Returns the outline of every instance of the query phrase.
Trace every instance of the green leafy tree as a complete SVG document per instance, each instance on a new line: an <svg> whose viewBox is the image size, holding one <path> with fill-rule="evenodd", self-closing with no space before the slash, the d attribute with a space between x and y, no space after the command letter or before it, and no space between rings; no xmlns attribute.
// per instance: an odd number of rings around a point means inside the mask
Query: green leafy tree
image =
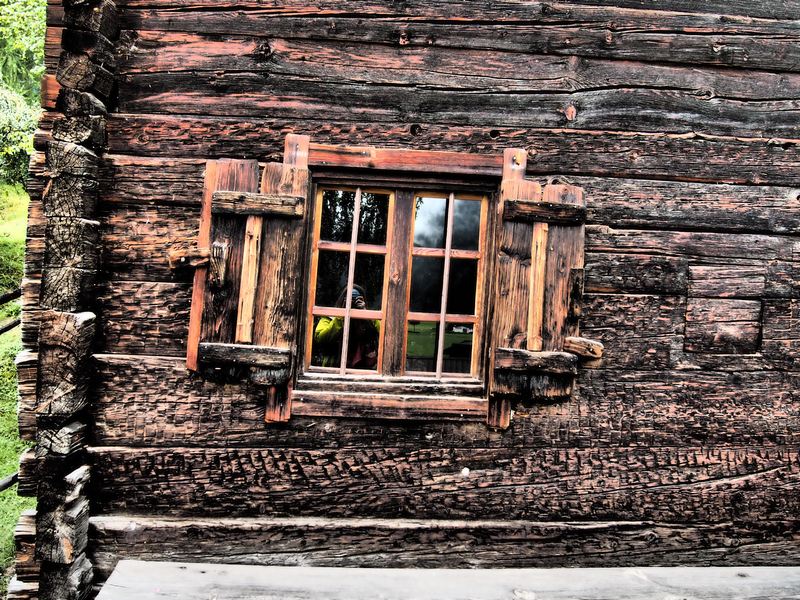
<svg viewBox="0 0 800 600"><path fill-rule="evenodd" d="M44 44L46 28L46 2L42 0L0 0L0 85L23 96L30 106L35 106L39 103L40 85L41 78L44 73Z"/></svg>
<svg viewBox="0 0 800 600"><path fill-rule="evenodd" d="M33 150L32 139L39 117L40 80L44 72L44 50L46 7L46 0L0 0L0 182L18 183L23 182L26 174L29 156Z"/></svg>

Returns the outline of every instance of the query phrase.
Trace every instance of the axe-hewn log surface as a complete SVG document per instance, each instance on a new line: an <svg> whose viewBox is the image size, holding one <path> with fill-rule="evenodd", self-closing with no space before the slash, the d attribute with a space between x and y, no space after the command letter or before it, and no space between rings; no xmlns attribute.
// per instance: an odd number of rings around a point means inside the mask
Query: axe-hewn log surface
<svg viewBox="0 0 800 600"><path fill-rule="evenodd" d="M656 8L641 0L539 2L338 0L129 0L89 2L49 0L43 116L32 156L22 324L24 351L19 358L20 432L36 441L36 411L53 425L39 435L40 450L67 462L85 440L91 445L92 479L76 462L68 479L40 483L33 450L20 467L20 492L32 496L38 487L74 508L86 494L93 509L85 559L78 538L71 567L43 564L43 580L87 593L91 559L102 582L120 558L333 566L475 566L786 565L800 561L800 403L800 5L797 0L662 0ZM240 236L248 215L270 204L283 215L265 225L254 303L271 315L253 325L253 344L284 350L259 356L286 371L304 356L303 324L290 320L304 307L307 249L284 242L314 209L302 176L291 190L283 171L268 166L265 180L281 190L258 188L267 163L281 163L287 134L310 135L312 145L360 147L360 167L384 166L389 153L371 154L362 147L477 153L460 165L502 163L504 149L521 149L521 177L551 189L583 188L585 204L530 204L516 196L493 215L496 264L506 270L486 290L502 340L487 340L487 348L509 348L498 355L504 390L523 389L529 398L501 406L491 422L512 422L503 432L478 421L489 381L435 385L414 381L393 389L411 400L400 419L380 418L388 383L299 380L294 414L286 424L264 424L268 389L241 378L208 377L185 370L195 266L206 268L206 247L197 247L207 160L250 160L246 186L219 187L248 193L216 195L214 241ZM561 306L575 288L565 268L584 269L580 319L540 349L573 352L566 357L524 356L530 324L508 308L531 302L532 222L547 222L549 243L584 220L583 251L550 266L562 280L559 309L574 317L574 306ZM236 306L242 241L232 240L226 289L208 289L203 342L235 342ZM73 328L75 348L48 342L54 326L47 308L76 309L94 311L97 327ZM62 560L81 514L46 512L38 518L53 532L48 560ZM230 364L259 349L222 346L209 349ZM389 278L387 300L404 302L407 286ZM383 352L384 365L402 365L402 348ZM485 170L479 185L498 192L499 178ZM325 409L320 397L364 400ZM458 169L448 176L462 186L477 181ZM78 370L78 355L91 345L94 358ZM75 427L75 412L87 416L92 428ZM455 397L468 418L441 403ZM32 564L16 585L33 585ZM554 373L529 375L533 361ZM406 326L384 321L384 333Z"/></svg>

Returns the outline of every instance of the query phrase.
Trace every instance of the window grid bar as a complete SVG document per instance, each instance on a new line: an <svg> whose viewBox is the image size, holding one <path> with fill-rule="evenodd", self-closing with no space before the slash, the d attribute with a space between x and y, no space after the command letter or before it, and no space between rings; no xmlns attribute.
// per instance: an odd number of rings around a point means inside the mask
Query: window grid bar
<svg viewBox="0 0 800 600"><path fill-rule="evenodd" d="M444 336L446 325L446 315L449 283L450 267L450 255L452 248L452 238L454 223L454 203L455 197L454 193L450 193L448 200L446 232L446 238L444 262L444 267L440 313L439 334L436 365L436 377L441 378L443 369Z"/></svg>
<svg viewBox="0 0 800 600"><path fill-rule="evenodd" d="M314 305L312 308L312 316L346 317L346 309L338 307L327 307ZM351 309L351 316L377 320L383 319L383 314L381 310L367 309Z"/></svg>
<svg viewBox="0 0 800 600"><path fill-rule="evenodd" d="M446 253L446 248L440 248L414 247L412 250L412 256L437 257L444 257ZM454 258L475 259L481 259L481 251L456 249L452 249L450 252L450 256Z"/></svg>
<svg viewBox="0 0 800 600"><path fill-rule="evenodd" d="M323 250L344 251L349 252L351 248L351 243L327 241L325 240L319 240L317 244L317 250ZM357 252L372 254L387 254L387 247L383 245L365 244L361 244L357 243L355 246Z"/></svg>
<svg viewBox="0 0 800 600"><path fill-rule="evenodd" d="M354 282L354 272L356 257L356 248L360 223L361 193L361 189L359 186L356 190L350 248L350 252L346 293L346 298L344 322L344 326L342 340L342 349L340 367L340 372L343 376L347 370L347 358L349 342L351 310L352 308L352 290Z"/></svg>

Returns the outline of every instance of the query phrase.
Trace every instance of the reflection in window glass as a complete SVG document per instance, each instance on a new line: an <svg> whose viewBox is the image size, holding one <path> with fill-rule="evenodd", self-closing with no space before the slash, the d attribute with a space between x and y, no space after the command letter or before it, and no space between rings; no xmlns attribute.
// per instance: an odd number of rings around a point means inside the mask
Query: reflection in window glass
<svg viewBox="0 0 800 600"><path fill-rule="evenodd" d="M381 321L377 320L358 319L352 318L350 322L350 327L346 368L376 370L378 363L378 351Z"/></svg>
<svg viewBox="0 0 800 600"><path fill-rule="evenodd" d="M314 302L315 305L328 307L345 306L338 304L341 295L347 283L349 263L349 253L343 252L320 250L319 255L317 273L317 283Z"/></svg>
<svg viewBox="0 0 800 600"><path fill-rule="evenodd" d="M373 254L357 253L355 262L354 283L358 288L364 299L365 304L364 308L376 310L381 310L384 278L384 271L385 255L381 254ZM359 308L354 303L352 308Z"/></svg>
<svg viewBox="0 0 800 600"><path fill-rule="evenodd" d="M444 248L446 236L446 219L447 199L441 198L417 197L415 200L414 247Z"/></svg>
<svg viewBox="0 0 800 600"><path fill-rule="evenodd" d="M474 314L477 283L478 263L477 259L461 259L451 258L450 266L447 301L447 314L453 314L470 315Z"/></svg>
<svg viewBox="0 0 800 600"><path fill-rule="evenodd" d="M416 312L439 313L441 308L444 262L444 258L413 256L412 260L410 299L409 311Z"/></svg>
<svg viewBox="0 0 800 600"><path fill-rule="evenodd" d="M406 371L435 372L438 343L439 326L437 322L419 321L408 321L407 330Z"/></svg>
<svg viewBox="0 0 800 600"><path fill-rule="evenodd" d="M337 368L340 366L343 328L344 319L340 317L319 316L314 318L313 328L312 347L311 365L323 367L332 367Z"/></svg>
<svg viewBox="0 0 800 600"><path fill-rule="evenodd" d="M336 190L324 190L322 198L322 209L320 231L320 239L328 241L341 242L351 242L352 226L355 202L355 192Z"/></svg>
<svg viewBox="0 0 800 600"><path fill-rule="evenodd" d="M459 324L447 323L445 328L442 371L449 373L471 373L471 363L474 328L473 324Z"/></svg>
<svg viewBox="0 0 800 600"><path fill-rule="evenodd" d="M362 192L359 224L358 243L380 245L386 245L388 214L389 196L385 194L377 194L369 192Z"/></svg>
<svg viewBox="0 0 800 600"><path fill-rule="evenodd" d="M478 250L479 246L480 223L481 211L481 202L472 200L463 200L455 199L454 204L454 211L453 234L451 245L453 249Z"/></svg>

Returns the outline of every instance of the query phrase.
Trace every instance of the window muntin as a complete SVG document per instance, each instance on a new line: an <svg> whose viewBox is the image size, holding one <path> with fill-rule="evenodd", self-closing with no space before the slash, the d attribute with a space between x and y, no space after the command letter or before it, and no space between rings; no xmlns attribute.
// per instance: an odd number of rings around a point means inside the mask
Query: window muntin
<svg viewBox="0 0 800 600"><path fill-rule="evenodd" d="M323 187L317 192L313 230L307 337L305 363L306 370L343 374L356 373L382 375L384 344L394 344L402 355L402 374L427 377L479 376L479 354L483 331L481 316L486 224L488 205L487 197L463 194L416 193L407 202L395 203L395 192L363 187L346 188L337 185ZM386 307L390 262L396 266L398 247L408 255L399 262L408 263L400 275L408 280L405 306ZM387 309L391 317L400 309L406 326L384 339ZM396 219L411 220L407 242L391 243ZM356 306L356 297L344 291L354 289L363 297L365 307ZM394 248L395 258L390 257L388 248ZM464 285L472 291L463 294ZM349 351L342 355L346 343Z"/></svg>

